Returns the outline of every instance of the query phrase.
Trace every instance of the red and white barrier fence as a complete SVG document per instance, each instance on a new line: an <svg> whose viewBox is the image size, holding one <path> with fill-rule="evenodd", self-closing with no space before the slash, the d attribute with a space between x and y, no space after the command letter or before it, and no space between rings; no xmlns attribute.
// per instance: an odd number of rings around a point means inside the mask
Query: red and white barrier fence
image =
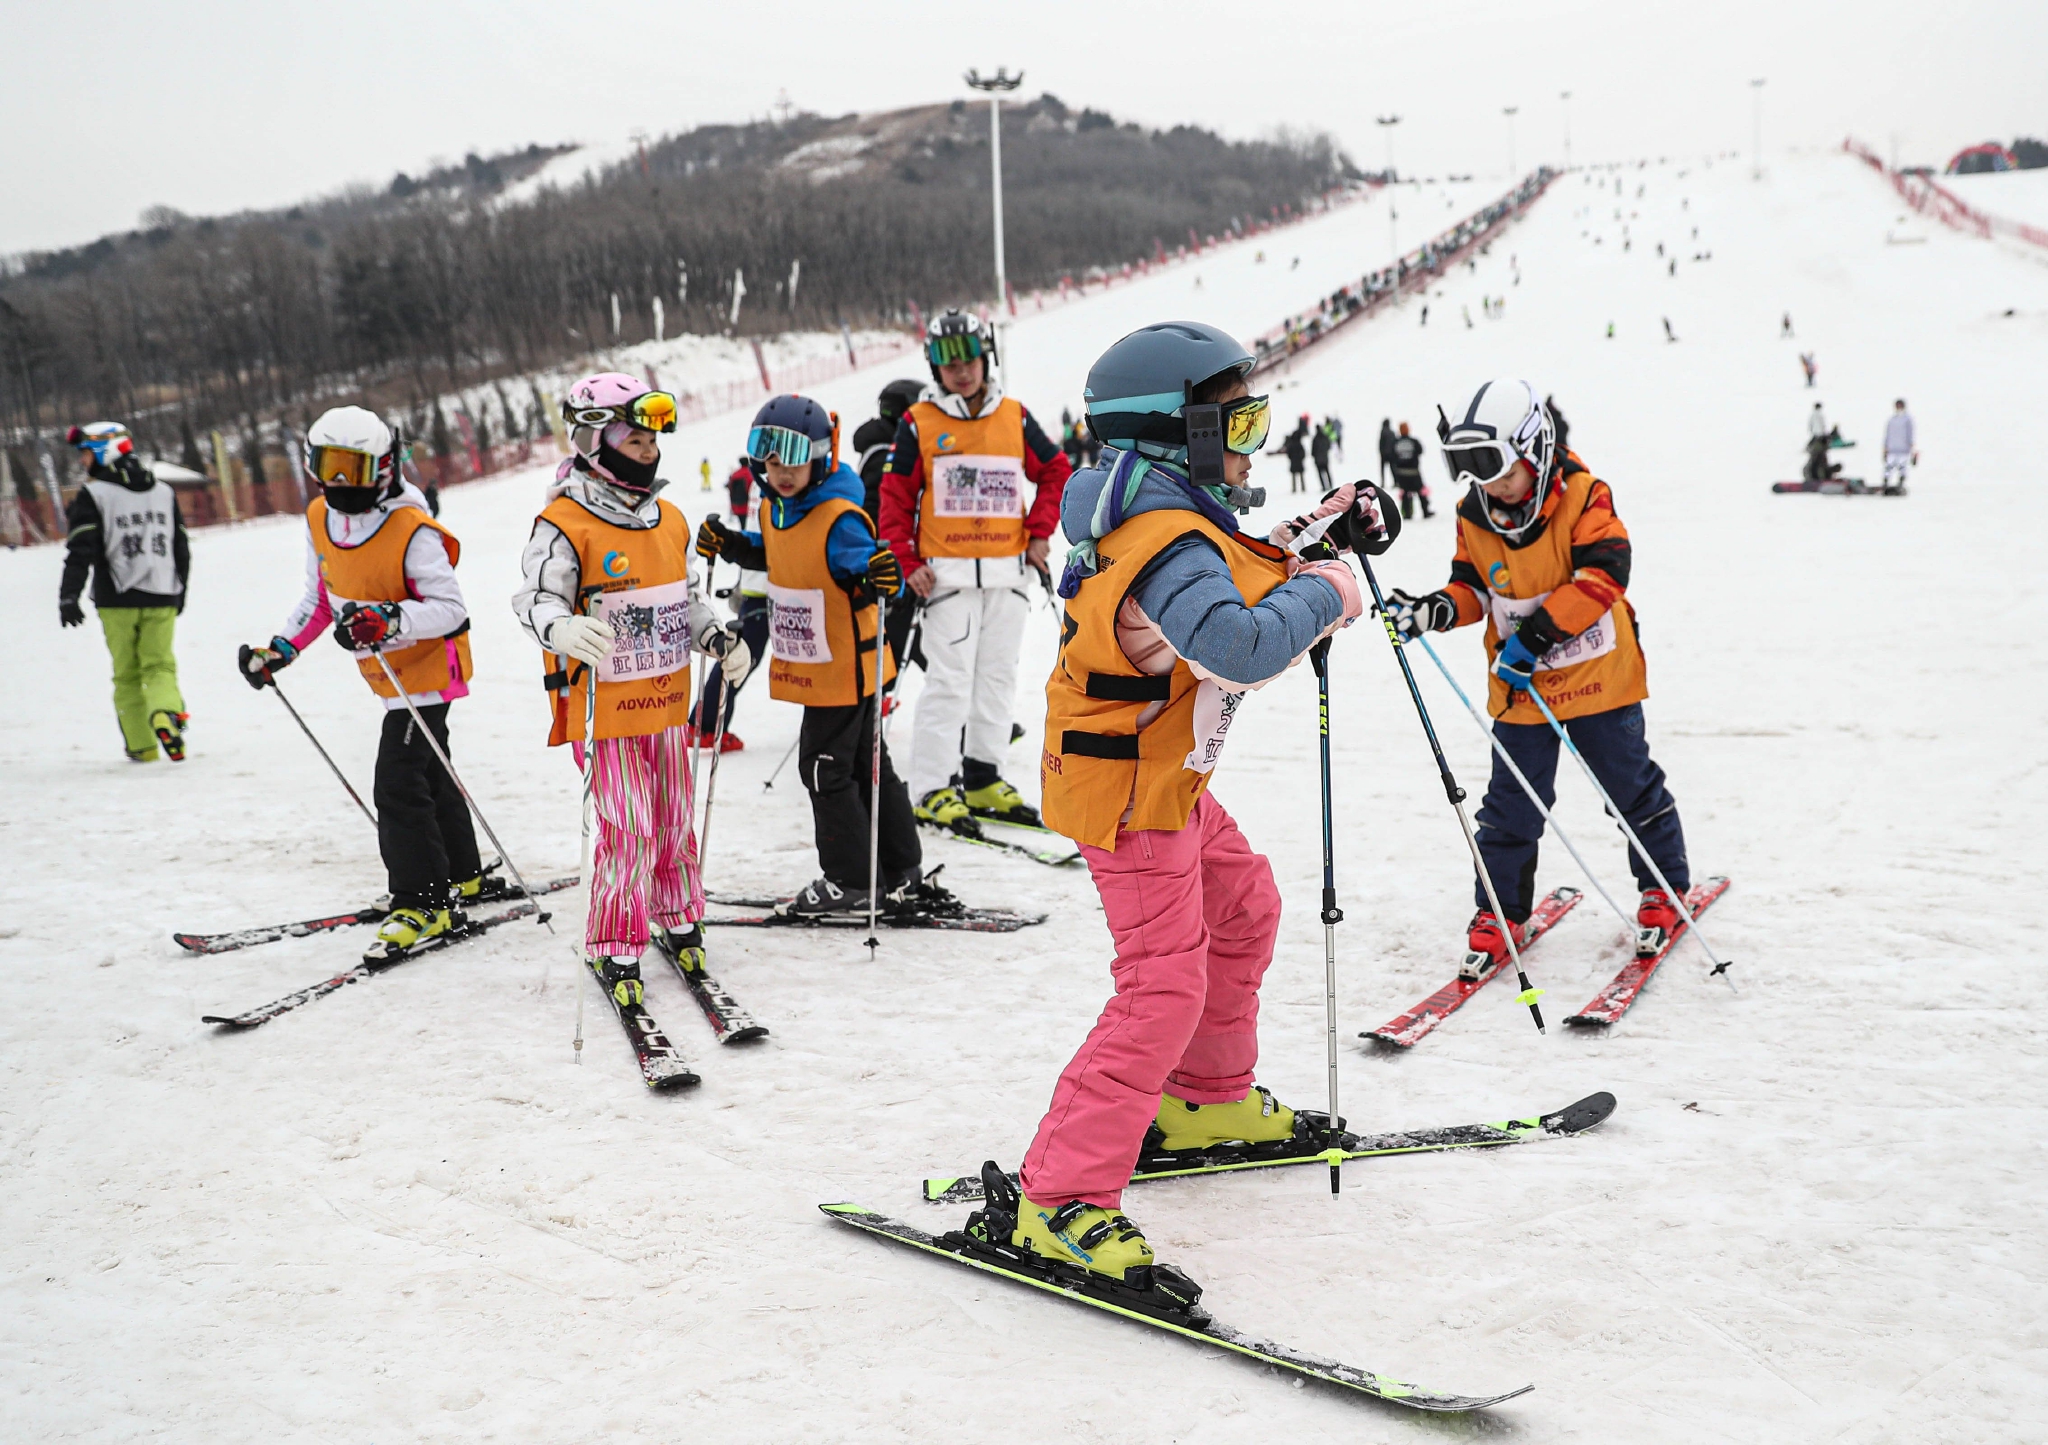
<svg viewBox="0 0 2048 1445"><path fill-rule="evenodd" d="M1870 148L1851 138L1844 140L1843 149L1880 173L1911 208L1956 230L1986 239L2003 236L2048 251L2048 230L1990 214L1970 205L1929 175L1897 171L1886 165Z"/></svg>

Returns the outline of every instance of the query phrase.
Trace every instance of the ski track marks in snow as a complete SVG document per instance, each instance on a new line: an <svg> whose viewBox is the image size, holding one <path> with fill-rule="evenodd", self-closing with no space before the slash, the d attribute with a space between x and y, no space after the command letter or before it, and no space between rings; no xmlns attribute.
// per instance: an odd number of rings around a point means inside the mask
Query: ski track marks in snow
<svg viewBox="0 0 2048 1445"><path fill-rule="evenodd" d="M1892 193L1851 159L1790 159L1757 185L1739 165L1622 171L1634 249L1622 253L1613 189L1568 176L1481 260L1394 315L1357 325L1272 380L1280 415L1341 413L1354 475L1369 474L1381 415L1430 435L1435 412L1490 375L1525 373L1555 395L1634 534L1655 748L1684 810L1695 869L1734 877L1708 928L1735 966L1732 992L1684 946L1610 1035L1537 1037L1509 991L1488 991L1409 1056L1380 1058L1352 1039L1450 976L1471 907L1469 869L1385 644L1371 625L1344 635L1333 658L1345 1114L1368 1130L1503 1116L1612 1088L1621 1108L1598 1132L1533 1148L1351 1164L1333 1201L1319 1172L1154 1184L1129 1200L1151 1237L1243 1328L1448 1389L1539 1383L1489 1421L1438 1422L1447 1437L1561 1440L2010 1441L2048 1417L2042 1298L2043 981L2033 958L2044 658L2034 491L1983 418L2029 414L2048 312L2048 274L1958 235L1887 248ZM120 761L97 630L47 626L60 556L50 547L0 557L0 599L21 629L23 688L0 718L0 916L8 1008L0 1019L0 1284L10 1439L896 1439L940 1416L1048 1421L1082 1441L1413 1440L1419 1422L892 1252L822 1221L816 1201L851 1197L917 1218L919 1177L1021 1154L1055 1077L1106 995L1108 944L1087 879L926 838L927 859L970 901L1052 908L1047 926L1003 937L889 934L874 966L854 938L713 932L715 972L775 1034L746 1053L719 1050L673 974L649 968L650 1005L706 1080L686 1097L649 1097L593 997L584 1065L571 1064L576 907L392 972L241 1038L196 1022L326 976L360 947L361 931L212 957L183 956L168 933L297 916L367 899L383 884L368 830L277 706L233 675L234 644L268 637L299 585L296 521L200 533L179 647L195 755L182 768ZM538 659L506 608L544 470L451 490L480 673L453 720L455 758L529 877L575 868L574 767L545 749ZM1254 333L1385 257L1378 200L1206 258L1015 326L1011 382L1050 425L1105 344L1141 322L1188 314ZM1289 910L1264 997L1261 1078L1293 1103L1320 1105L1323 1085L1313 679L1301 668L1254 697L1216 788L1275 866ZM714 888L796 887L810 872L808 806L793 773L761 791L797 722L757 684L734 722L749 748L725 759L709 869ZM1770 495L1798 467L1805 411L1823 399L1866 475L1893 395L1911 401L1926 461L1903 500ZM282 680L359 789L369 784L377 713L346 660L317 645ZM1530 961L1554 1011L1583 1003L1625 956L1620 927L1590 898ZM1029 791L1054 624L1033 616L1007 772ZM1385 586L1439 586L1452 540L1443 517L1414 524L1378 570ZM699 518L695 458L735 454L743 415L683 430L668 447L674 500ZM1568 764L1558 814L1615 890L1628 886L1621 849ZM1427 668L1418 671L1455 769L1477 800L1486 746ZM893 370L819 389L853 421ZM1260 459L1267 524L1296 510L1278 459ZM1476 635L1445 649L1469 689L1481 680ZM1538 884L1582 882L1553 844ZM1822 386L1800 384L1798 350L1818 351ZM1404 193L1404 233L1439 201Z"/></svg>

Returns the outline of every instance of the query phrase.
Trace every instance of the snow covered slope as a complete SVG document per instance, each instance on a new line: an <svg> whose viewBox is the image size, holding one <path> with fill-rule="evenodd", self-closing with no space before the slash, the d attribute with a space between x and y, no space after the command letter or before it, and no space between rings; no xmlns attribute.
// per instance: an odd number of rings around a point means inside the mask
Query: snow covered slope
<svg viewBox="0 0 2048 1445"><path fill-rule="evenodd" d="M1472 273L1318 348L1278 381L1280 410L1344 416L1353 473L1367 473L1380 417L1428 424L1489 375L1526 374L1555 395L1634 533L1654 745L1683 807L1696 870L1735 876L1708 932L1736 961L1733 992L1684 951L1609 1037L1541 1036L1498 985L1407 1056L1369 1055L1355 1039L1450 976L1471 905L1469 868L1381 634L1353 628L1334 656L1345 1113L1363 1129L1497 1119L1612 1088L1621 1108L1595 1135L1499 1153L1354 1163L1335 1201L1317 1171L1145 1186L1125 1204L1234 1325L1455 1391L1539 1386L1496 1414L1527 1441L2015 1440L2048 1419L2048 1347L2040 1322L2046 986L2033 954L2046 782L2038 484L2021 449L2048 338L2048 273L1954 234L1887 248L1895 197L1856 161L1788 160L1759 186L1737 165L1566 178ZM121 762L96 635L54 628L55 550L0 556L0 614L16 620L17 700L1 714L0 1303L9 1440L903 1439L992 1424L1015 1438L1120 1441L1414 1440L1416 1420L892 1250L824 1222L821 1199L914 1213L918 1177L1016 1157L1108 987L1108 941L1087 880L932 840L926 855L969 900L1052 908L1049 925L1007 937L891 937L872 966L852 939L714 933L716 971L775 1034L749 1051L716 1051L679 986L650 972L650 1004L706 1076L692 1095L648 1097L611 1022L593 1006L586 1063L571 1065L576 910L401 969L242 1037L215 1037L198 1015L256 1003L335 971L362 934L188 958L167 934L321 912L382 886L369 832L280 709L232 675L233 645L269 636L297 587L297 524L281 518L199 536L180 644L196 755L182 767ZM538 661L505 607L542 475L534 471L450 491L480 675L453 719L456 759L529 876L571 869L578 851L573 767L545 749ZM1250 700L1215 789L1274 862L1290 911L1264 996L1262 1079L1295 1103L1320 1102L1322 1013L1312 678L1301 668ZM1260 265L1241 247L1014 327L1013 390L1055 421L1098 350L1134 324L1181 314L1252 332L1385 257L1385 214L1375 201L1293 231ZM792 775L762 790L797 721L758 686L741 704L708 864L714 888L792 886L810 875L808 809ZM1773 496L1820 398L1865 464L1895 395L1918 417L1925 463L1904 500ZM376 713L345 659L316 647L283 680L358 785L369 778ZM1621 928L1590 898L1530 958L1552 1019L1583 1003L1623 960ZM1033 793L1038 691L1056 636L1048 613L1030 631L1010 774ZM1386 585L1438 585L1452 536L1444 517L1414 524L1379 570ZM695 457L736 452L743 415L673 438L674 497L696 518ZM1562 776L1560 814L1612 887L1627 874L1578 778ZM1424 675L1452 762L1475 795L1485 780L1484 741ZM850 420L865 415L881 372L825 389ZM1469 631L1444 647L1469 687L1481 676ZM1540 881L1581 883L1553 845ZM1821 387L1802 386L1799 349L1818 352Z"/></svg>

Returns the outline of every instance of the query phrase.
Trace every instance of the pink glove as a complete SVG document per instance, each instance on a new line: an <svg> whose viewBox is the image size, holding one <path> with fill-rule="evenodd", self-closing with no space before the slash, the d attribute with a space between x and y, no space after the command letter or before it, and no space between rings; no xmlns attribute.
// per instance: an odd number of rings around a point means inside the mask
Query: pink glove
<svg viewBox="0 0 2048 1445"><path fill-rule="evenodd" d="M1269 534L1269 539L1275 546L1290 547L1298 537L1313 529L1316 538L1320 538L1326 528L1316 529L1315 524L1338 516L1353 507L1357 497L1357 484L1347 483L1336 488L1314 509L1289 521L1278 523Z"/></svg>
<svg viewBox="0 0 2048 1445"><path fill-rule="evenodd" d="M1365 610L1357 579L1348 562L1340 558L1302 564L1295 576L1312 576L1322 579L1336 589L1342 602L1343 614L1343 625L1348 626L1364 614Z"/></svg>

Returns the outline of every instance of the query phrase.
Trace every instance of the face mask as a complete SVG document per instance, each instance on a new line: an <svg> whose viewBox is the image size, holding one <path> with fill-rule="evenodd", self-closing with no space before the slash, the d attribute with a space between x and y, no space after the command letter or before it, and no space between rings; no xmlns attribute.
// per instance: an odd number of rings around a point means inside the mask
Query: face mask
<svg viewBox="0 0 2048 1445"><path fill-rule="evenodd" d="M659 461L645 463L636 461L611 447L609 443L601 440L598 449L598 463L624 488L643 493L651 490L656 480Z"/></svg>
<svg viewBox="0 0 2048 1445"><path fill-rule="evenodd" d="M382 489L375 487L341 486L329 486L322 489L323 495L331 509L349 515L362 515L374 509L381 499Z"/></svg>

